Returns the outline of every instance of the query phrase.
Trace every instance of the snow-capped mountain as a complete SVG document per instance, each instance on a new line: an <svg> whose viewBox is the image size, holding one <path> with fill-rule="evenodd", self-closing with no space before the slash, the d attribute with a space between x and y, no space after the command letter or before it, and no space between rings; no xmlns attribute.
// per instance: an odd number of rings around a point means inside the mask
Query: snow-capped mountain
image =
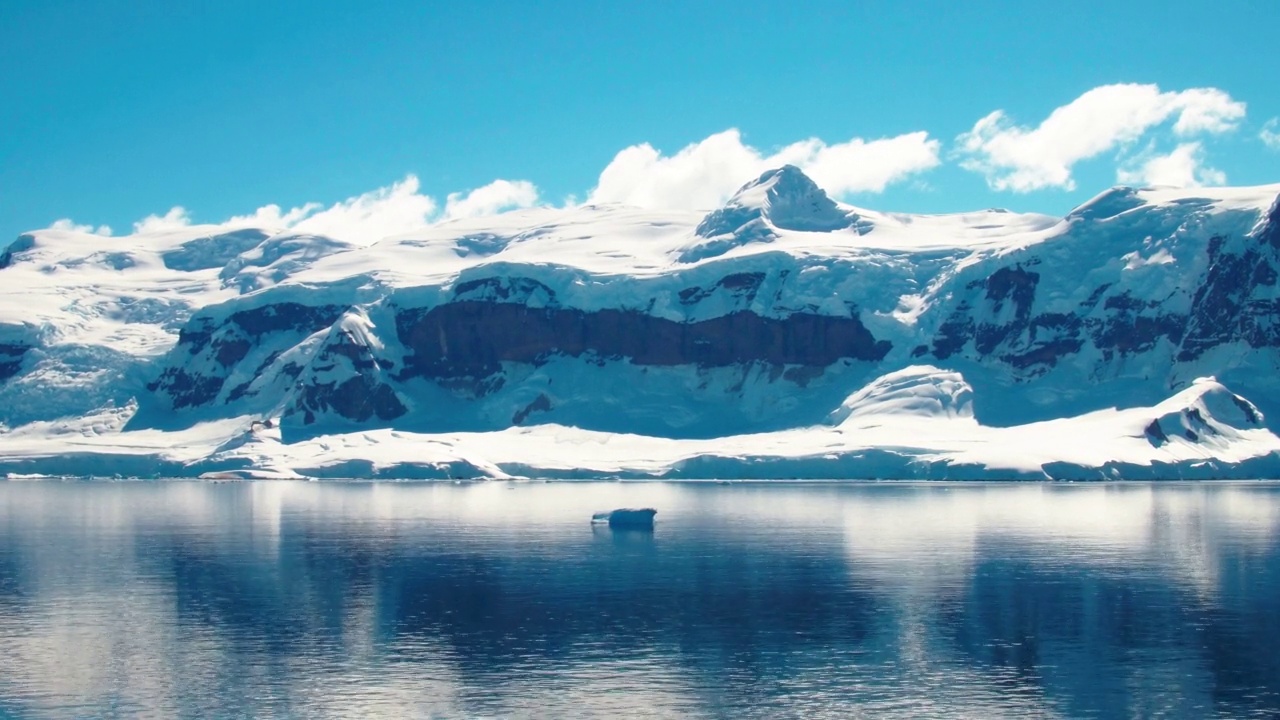
<svg viewBox="0 0 1280 720"><path fill-rule="evenodd" d="M1279 325L1280 186L1186 190L1115 188L1060 218L995 210L937 217L879 213L837 204L796 167L768 171L712 212L655 212L620 206L541 208L431 225L414 234L352 242L270 228L199 226L112 239L55 228L22 235L0 254L0 464L8 472L191 475L215 470L334 476L947 477L1280 477Z"/></svg>
<svg viewBox="0 0 1280 720"><path fill-rule="evenodd" d="M778 237L776 230L827 232L856 227L859 219L857 213L848 208L842 208L797 167L787 165L764 173L756 180L742 187L723 207L708 214L695 228L695 235L702 240L686 248L678 257L679 261L686 263L719 256L736 247L749 243L768 243Z"/></svg>

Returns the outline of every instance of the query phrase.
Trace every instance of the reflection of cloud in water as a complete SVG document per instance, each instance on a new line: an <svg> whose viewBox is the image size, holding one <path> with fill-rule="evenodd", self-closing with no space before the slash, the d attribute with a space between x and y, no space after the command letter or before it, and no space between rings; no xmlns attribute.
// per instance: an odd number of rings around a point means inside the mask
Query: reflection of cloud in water
<svg viewBox="0 0 1280 720"><path fill-rule="evenodd" d="M657 714L765 717L793 714L803 701L807 716L1079 716L1127 707L1144 716L1169 708L1214 706L1232 693L1254 692L1278 676L1266 619L1276 617L1280 568L1275 549L1280 494L1274 486L829 485L825 486L486 483L476 486L324 483L0 485L0 597L0 715L12 707L57 717L78 703L133 714L211 713L218 701L245 714L380 715L624 715L640 707ZM624 505L660 508L654 534L634 536L591 529L591 512Z"/></svg>
<svg viewBox="0 0 1280 720"><path fill-rule="evenodd" d="M1021 668L1052 696L1071 700L1063 709L1068 716L1105 712L1107 697L1126 704L1161 687L1167 696L1138 714L1154 714L1159 707L1210 708L1224 675L1265 675L1274 663L1265 658L1266 640L1238 641L1220 627L1223 604L1255 603L1258 598L1219 595L1235 583L1224 574L1223 560L1245 551L1274 556L1277 493L1273 486L1151 485L1033 486L923 487L913 494L870 496L845 504L845 547L853 579L882 594L899 608L903 660L924 674L946 659L980 658L983 666ZM1225 657L1169 649L1206 642L1213 646L1234 648ZM1149 663L1107 663L1118 650L1149 658ZM948 613L966 618L960 626L937 621ZM1150 647L1148 636L1165 637L1166 647ZM1273 578L1257 578L1257 588L1268 587Z"/></svg>
<svg viewBox="0 0 1280 720"><path fill-rule="evenodd" d="M1265 547L1274 543L1280 525L1275 487L1192 485L1033 485L939 486L906 486L895 492L859 494L842 504L846 549L852 573L889 592L945 593L968 585L982 545L1018 545L1027 549L1027 558L1065 566L1130 569L1136 565L1153 564L1163 573L1173 574L1201 593L1211 593L1218 581L1216 563L1222 540Z"/></svg>
<svg viewBox="0 0 1280 720"><path fill-rule="evenodd" d="M165 584L138 574L136 568L115 567L124 574L108 581L101 577L79 576L75 567L56 562L48 569L61 571L62 579L42 578L37 595L17 613L0 606L0 637L4 638L0 662L0 697L17 698L24 705L58 715L78 715L68 708L109 698L121 715L156 716L172 715L178 706L182 673L198 672L204 659L221 655L217 636L185 633L177 624L173 598ZM101 587L105 582L120 583L116 588ZM126 597L119 592L126 585L130 589Z"/></svg>

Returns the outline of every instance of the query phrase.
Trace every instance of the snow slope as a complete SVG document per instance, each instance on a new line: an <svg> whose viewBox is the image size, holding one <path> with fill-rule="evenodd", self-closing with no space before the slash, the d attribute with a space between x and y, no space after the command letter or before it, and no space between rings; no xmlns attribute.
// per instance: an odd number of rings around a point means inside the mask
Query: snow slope
<svg viewBox="0 0 1280 720"><path fill-rule="evenodd" d="M796 168L784 166L748 183L722 209L663 213L620 206L540 208L430 225L408 235L338 240L276 228L197 226L113 239L53 228L22 235L0 254L0 470L13 473L175 475L230 471L275 475L453 477L1235 477L1280 476L1277 368L1280 248L1280 188L1110 189L1061 219L993 210L940 217L879 213L835 203Z"/></svg>

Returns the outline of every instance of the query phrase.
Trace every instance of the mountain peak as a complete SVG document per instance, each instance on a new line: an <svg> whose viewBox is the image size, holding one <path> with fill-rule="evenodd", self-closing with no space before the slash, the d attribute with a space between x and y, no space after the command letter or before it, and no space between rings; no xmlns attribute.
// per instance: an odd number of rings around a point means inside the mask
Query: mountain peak
<svg viewBox="0 0 1280 720"><path fill-rule="evenodd" d="M1097 221L1106 220L1144 205L1145 201L1141 198L1136 188L1127 186L1115 186L1097 195L1075 208L1065 218L1069 220L1078 219L1089 221Z"/></svg>
<svg viewBox="0 0 1280 720"><path fill-rule="evenodd" d="M767 184L772 185L782 184L805 188L806 190L822 192L815 182L804 173L798 166L786 164L779 167L768 170L763 173L755 180L749 182L739 189L738 194L749 188Z"/></svg>
<svg viewBox="0 0 1280 720"><path fill-rule="evenodd" d="M739 234L746 230L759 231L758 225L768 224L777 229L818 232L827 232L850 227L857 220L838 206L820 187L799 168L793 165L785 165L767 171L741 187L722 208L707 215L695 231L701 237L712 237L725 234Z"/></svg>

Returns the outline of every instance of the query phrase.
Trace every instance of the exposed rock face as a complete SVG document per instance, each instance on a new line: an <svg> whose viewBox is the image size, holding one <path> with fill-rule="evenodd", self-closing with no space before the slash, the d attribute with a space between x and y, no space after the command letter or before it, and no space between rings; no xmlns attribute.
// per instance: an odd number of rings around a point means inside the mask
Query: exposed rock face
<svg viewBox="0 0 1280 720"><path fill-rule="evenodd" d="M518 304L459 301L424 310L406 310L396 315L397 335L409 353L399 378L424 377L435 379L484 378L500 373L502 362L541 364L555 354L576 357L588 355L606 360L627 360L636 365L718 367L759 362L774 366L799 365L825 367L844 357L876 363L888 353L891 343L874 338L859 319L797 313L785 319L762 317L746 310L698 322L675 322L632 310L607 309L589 312L568 308L532 308Z"/></svg>
<svg viewBox="0 0 1280 720"><path fill-rule="evenodd" d="M16 261L16 256L34 247L35 243L35 237L30 234L24 234L20 236L0 253L0 269L4 269L9 267Z"/></svg>
<svg viewBox="0 0 1280 720"><path fill-rule="evenodd" d="M231 388L227 401L234 401L249 393L252 381L285 350L289 349L308 336L333 324L346 308L332 305L310 306L292 302L284 302L231 313L223 323L207 312L194 317L180 333L177 346L170 354L171 361L148 389L168 399L174 409L209 405L219 398L231 378L238 373L245 381ZM247 372L242 366L251 360L259 363Z"/></svg>
<svg viewBox="0 0 1280 720"><path fill-rule="evenodd" d="M551 400L545 393L540 393L530 404L516 412L512 418L512 425L521 425L533 414L539 412L545 412L551 410L553 407Z"/></svg>
<svg viewBox="0 0 1280 720"><path fill-rule="evenodd" d="M22 369L24 359L37 342L33 328L23 325L0 324L0 383L18 374Z"/></svg>
<svg viewBox="0 0 1280 720"><path fill-rule="evenodd" d="M752 392L743 384L757 375L775 387L767 394L782 403L794 391L821 392L814 384L832 367L858 363L869 367L885 359L894 346L867 329L855 307L837 303L842 315L822 314L811 309L781 311L759 294L767 279L761 271L722 275L706 285L687 285L670 300L694 315L682 320L625 308L580 309L563 305L555 289L534 278L504 275L460 280L445 297L392 293L374 306L304 305L290 300L270 304L271 292L255 297L252 308L239 309L240 301L201 312L188 323L150 390L193 421L211 413L281 413L284 429L294 437L314 431L398 422L412 411L413 426L487 428L529 423L563 409L573 421L591 423L591 389L551 386L552 376L566 379L582 372L571 367L595 368L619 378L653 369L685 373L660 382L698 382L682 392L677 385L653 387L655 394L684 393L703 409L683 420L685 411L648 406L633 411L659 417L669 411L677 424L714 411L724 418L764 411L733 407ZM630 409L624 405L604 421L624 428ZM733 421L750 428L752 421L744 415Z"/></svg>
<svg viewBox="0 0 1280 720"><path fill-rule="evenodd" d="M338 319L314 354L298 381L296 398L284 417L284 422L309 426L320 421L359 424L375 419L386 422L398 418L406 412L406 407L388 382L384 373L395 365L392 361L378 355L383 346L373 333L373 325L362 311L352 310Z"/></svg>
<svg viewBox="0 0 1280 720"><path fill-rule="evenodd" d="M1273 208L1266 221L1247 236L1212 236L1202 254L1176 261L1189 267L1179 270L1172 256L1161 259L1167 270L1140 267L1133 258L1101 282L1094 266L1055 262L1051 248L1035 248L1012 254L953 292L954 302L938 306L945 314L929 344L916 347L913 356L946 360L959 356L988 365L1004 365L1016 379L1026 382L1066 363L1086 363L1093 378L1101 377L1131 358L1159 352L1170 366L1196 362L1211 350L1234 347L1259 349L1280 347L1280 295L1277 291L1277 270L1280 266L1280 210ZM1127 195L1118 192L1094 201L1080 215L1106 217L1131 209ZM1147 287L1132 278L1142 272L1164 274L1158 285ZM1063 303L1064 288L1088 290L1088 295L1073 303ZM1054 280L1048 299L1042 289L1047 272Z"/></svg>
<svg viewBox="0 0 1280 720"><path fill-rule="evenodd" d="M7 343L0 343L0 382L17 374L21 367L23 358L31 348L25 344Z"/></svg>
<svg viewBox="0 0 1280 720"><path fill-rule="evenodd" d="M1212 348L1236 341L1242 341L1253 348L1278 347L1280 342L1280 294L1276 292L1277 272L1280 264L1280 202L1276 203L1265 222L1251 238L1213 238L1208 249L1208 268L1203 281L1195 291L1192 312L1186 322L1185 336L1178 355L1179 360L1195 360Z"/></svg>
<svg viewBox="0 0 1280 720"><path fill-rule="evenodd" d="M1177 346L1185 334L1188 316L1165 309L1161 301L1137 299L1127 292L1107 296L1110 285L1102 284L1073 312L1034 312L1039 274L1026 268L1040 264L1037 259L1000 268L982 280L970 283L969 289L978 288L983 292L972 301L961 302L940 326L930 348L934 357L942 361L967 350L977 359L1009 365L1020 377L1027 378L1042 374L1055 366L1065 357L1077 354L1087 345L1097 349L1103 360L1109 362L1119 357L1151 351L1162 338Z"/></svg>

